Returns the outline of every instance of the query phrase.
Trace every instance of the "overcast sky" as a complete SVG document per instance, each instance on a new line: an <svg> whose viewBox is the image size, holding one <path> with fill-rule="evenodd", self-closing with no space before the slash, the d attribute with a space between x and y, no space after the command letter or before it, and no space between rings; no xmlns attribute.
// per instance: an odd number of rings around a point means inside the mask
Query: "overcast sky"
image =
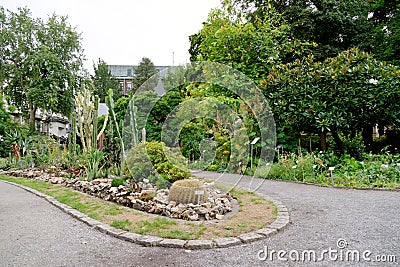
<svg viewBox="0 0 400 267"><path fill-rule="evenodd" d="M19 7L28 7L31 11L33 16L44 18L54 13L58 15L66 15L70 24L75 27L77 31L81 33L83 46L87 60L85 67L92 73L92 61L97 62L98 58L105 60L108 64L117 64L137 65L142 57L149 57L157 65L172 65L174 57L175 65L189 63L189 42L188 37L201 29L203 21L207 19L208 12L213 8L220 6L220 0L96 0L3 0L1 4L4 8L14 11Z"/></svg>

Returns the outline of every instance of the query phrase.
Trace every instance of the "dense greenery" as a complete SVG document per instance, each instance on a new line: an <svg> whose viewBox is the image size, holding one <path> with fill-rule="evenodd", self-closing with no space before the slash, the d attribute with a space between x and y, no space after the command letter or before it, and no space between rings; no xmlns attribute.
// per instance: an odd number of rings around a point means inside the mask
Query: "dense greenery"
<svg viewBox="0 0 400 267"><path fill-rule="evenodd" d="M115 101L121 97L121 91L122 89L118 81L111 73L108 69L108 66L106 62L100 59L99 59L97 64L93 64L94 72L94 76L92 76L92 80L95 90L95 94L99 96L100 102L105 103L105 98L107 94L109 89L113 89L113 96Z"/></svg>
<svg viewBox="0 0 400 267"><path fill-rule="evenodd" d="M399 130L399 68L379 60L386 58L382 54L372 55L360 51L368 46L370 40L366 37L372 27L381 28L398 16L398 7L386 1L369 3L358 1L336 1L332 0L310 1L290 1L239 0L235 1L225 1L222 9L213 10L201 30L190 37L191 43L190 51L192 60L217 61L237 68L257 82L271 105L277 125L278 143L295 152L301 133L320 135L319 150L327 150L326 139L331 133L335 140L337 152L344 153L343 137L348 136L353 138L361 131L367 151L381 149L373 145L372 127L378 124L381 133ZM385 36L384 40L391 42L398 37L395 28ZM217 94L232 98L223 90L217 89ZM382 12L386 15L390 14L389 18L378 20L378 16L382 17ZM360 49L351 47L359 45ZM395 64L397 60L389 60Z"/></svg>
<svg viewBox="0 0 400 267"><path fill-rule="evenodd" d="M0 77L1 89L9 103L17 107L29 119L31 129L35 131L35 114L37 109L47 112L59 113L67 116L73 111L73 92L79 88L82 82L82 63L83 57L80 36L68 22L66 17L60 17L52 14L46 21L32 17L28 9L20 9L16 12L6 11L0 6L1 37L0 41L1 55L1 73Z"/></svg>
<svg viewBox="0 0 400 267"><path fill-rule="evenodd" d="M143 57L136 68L134 70L134 81L133 79L134 88L137 89L141 87L144 84L148 87L143 90L152 90L157 84L157 78L154 79L154 82L150 83L149 82L145 83L149 78L156 74L157 74L157 70L154 65L154 64L149 58L145 57Z"/></svg>
<svg viewBox="0 0 400 267"><path fill-rule="evenodd" d="M233 0L231 1L224 1L226 6L231 9L235 8L241 10L250 21L267 18L276 11L282 16L290 27L290 35L296 38L319 44L313 50L313 54L317 60L323 60L328 57L333 57L343 51L353 47L357 47L366 52L372 52L378 60L383 60L398 65L400 62L400 49L398 45L400 38L400 4L395 0L349 0L345 1L339 0L293 0L289 1L271 0Z"/></svg>
<svg viewBox="0 0 400 267"><path fill-rule="evenodd" d="M259 177L272 179L287 180L311 183L323 185L332 185L332 178L334 186L340 186L364 188L400 188L400 159L399 155L384 154L378 155L366 155L358 160L348 155L338 156L331 150L325 153L299 154L290 153L281 155L279 161L259 170L255 175ZM335 167L330 169L333 165Z"/></svg>
<svg viewBox="0 0 400 267"><path fill-rule="evenodd" d="M68 169L71 177L86 175L87 180L115 175L141 182L146 180L160 188L168 187L172 182L189 177L188 167L253 174L250 164L259 162L262 149L275 142L275 136L254 144L254 157L250 157L249 149L251 140L261 136L267 126L274 132L276 126L278 146L275 161L257 170L256 175L264 178L270 167L269 178L284 179L325 184L331 183L330 167L335 167L334 180L336 185L371 187L399 187L399 160L398 156L400 121L400 74L399 61L400 19L399 4L393 0L314 0L279 1L275 0L224 0L221 8L212 10L202 29L190 37L190 51L192 61L218 62L238 70L254 81L262 93L258 95L255 86L240 83L239 75L219 74L213 82L201 82L202 78L213 72L218 73L218 68L208 69L203 65L173 68L166 76L160 76L150 59L144 57L134 71L134 89L130 96L121 96L119 82L109 73L106 62L99 60L95 65L91 84L84 83L81 73L82 53L79 36L63 17L53 15L46 21L32 18L28 9L21 9L16 13L0 10L1 30L1 53L0 84L6 100L32 119L37 109L67 115L73 111L74 97L77 107L71 117L72 122L78 121L79 145L75 143L76 129L71 135L69 148L45 136L28 137L26 129L17 127L0 102L0 155L5 158L12 151L14 158L0 161L1 168L34 166L53 171ZM265 117L258 118L255 109L269 110L265 101L260 107L253 105L265 96L276 121L264 126ZM97 118L98 99L107 103L109 116ZM166 93L161 97L153 90L162 79ZM381 138L373 139L372 128L377 125ZM115 184L125 183L125 180L114 180Z"/></svg>
<svg viewBox="0 0 400 267"><path fill-rule="evenodd" d="M185 160L179 153L173 152L161 142L148 142L144 143L142 142L130 151L126 159L126 166L124 171L126 176L133 179L138 182L148 179L150 183L154 184L159 188L164 188L169 187L169 185L178 180L188 178L190 175L189 171L184 165ZM180 164L171 164L171 158L173 163L180 162Z"/></svg>
<svg viewBox="0 0 400 267"><path fill-rule="evenodd" d="M386 127L400 128L400 68L375 60L370 54L354 49L340 53L337 57L329 58L322 62L315 61L312 56L302 61L298 60L290 64L275 66L271 71L266 79L261 81L261 88L269 99L277 122L282 126L287 125L299 132L318 133L321 137L321 150L326 151L326 135L329 131L335 140L338 149L343 154L343 146L339 134L349 135L353 137L358 133L362 132L365 145L368 150L372 149L372 127L377 124L382 130Z"/></svg>

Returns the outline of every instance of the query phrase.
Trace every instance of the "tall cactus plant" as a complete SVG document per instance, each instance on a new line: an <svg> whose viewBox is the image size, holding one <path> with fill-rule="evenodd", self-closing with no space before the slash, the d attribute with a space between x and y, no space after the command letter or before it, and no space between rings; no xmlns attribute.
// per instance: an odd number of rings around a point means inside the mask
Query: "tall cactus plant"
<svg viewBox="0 0 400 267"><path fill-rule="evenodd" d="M131 99L129 102L130 123L132 134L132 140L133 146L139 145L138 144L139 142L136 117L137 115L137 108L134 104L134 100L133 95Z"/></svg>
<svg viewBox="0 0 400 267"><path fill-rule="evenodd" d="M97 144L97 140L99 139L101 135L104 131L107 124L108 116L106 116L102 129L99 133L94 133L94 118L97 124L97 110L95 110L96 102L98 103L98 97L96 101L88 89L84 89L82 92L78 92L75 97L75 101L78 121L79 130L78 133L82 143L83 148L83 152L86 153L90 151L97 146L93 146L93 142Z"/></svg>
<svg viewBox="0 0 400 267"><path fill-rule="evenodd" d="M76 136L77 132L76 125L76 114L75 109L71 115L71 132L69 136L69 147L68 147L72 162L74 162L76 157Z"/></svg>
<svg viewBox="0 0 400 267"><path fill-rule="evenodd" d="M120 142L121 152L120 156L121 166L122 168L124 165L124 154L125 148L124 150L124 145L119 124L116 118L116 115L114 109L113 90L111 89L108 90L108 94L105 98L106 104L109 110L110 120L111 125L111 129L113 129L114 127L112 126L115 126L115 130L116 130L118 139Z"/></svg>
<svg viewBox="0 0 400 267"><path fill-rule="evenodd" d="M97 94L94 98L94 103L93 120L93 127L92 144L92 148L95 149L97 148L98 132L98 114L99 102L99 98Z"/></svg>

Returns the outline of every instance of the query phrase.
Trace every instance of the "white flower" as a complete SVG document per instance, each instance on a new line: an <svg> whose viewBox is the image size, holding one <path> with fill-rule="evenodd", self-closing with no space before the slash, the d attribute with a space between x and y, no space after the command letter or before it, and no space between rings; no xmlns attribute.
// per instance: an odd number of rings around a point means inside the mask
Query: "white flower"
<svg viewBox="0 0 400 267"><path fill-rule="evenodd" d="M295 165L291 168L294 169L298 168L297 167L297 165Z"/></svg>
<svg viewBox="0 0 400 267"><path fill-rule="evenodd" d="M370 84L372 84L376 85L378 82L379 81L373 78L372 77L369 81Z"/></svg>
<svg viewBox="0 0 400 267"><path fill-rule="evenodd" d="M317 167L317 165L313 165L313 169L316 169Z"/></svg>
<svg viewBox="0 0 400 267"><path fill-rule="evenodd" d="M380 166L384 169L388 169L389 165L388 167L388 164L383 164Z"/></svg>
<svg viewBox="0 0 400 267"><path fill-rule="evenodd" d="M329 167L329 171L334 171L335 167Z"/></svg>

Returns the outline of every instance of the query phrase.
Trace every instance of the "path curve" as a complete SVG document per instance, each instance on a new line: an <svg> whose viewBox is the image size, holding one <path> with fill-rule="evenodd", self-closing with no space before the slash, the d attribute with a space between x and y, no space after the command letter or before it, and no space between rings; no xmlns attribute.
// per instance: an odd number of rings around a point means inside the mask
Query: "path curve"
<svg viewBox="0 0 400 267"><path fill-rule="evenodd" d="M291 224L285 230L269 238L241 246L208 250L187 251L180 249L153 247L144 247L108 236L80 222L51 205L43 199L14 186L0 181L0 266L174 266L304 266L304 262L293 261L284 255L287 261L280 261L274 253L274 259L260 260L258 256L265 257L265 250L285 251L294 257L294 252L315 251L319 257L324 250L353 251L363 252L367 250L372 251L368 256L372 261L377 256L397 256L397 263L359 262L329 259L328 255L324 254L325 260L321 262L305 262L314 266L394 266L400 262L400 192L349 190L319 187L294 183L266 180L258 191L262 194L281 201L289 209ZM197 176L215 180L220 174L208 172L197 172ZM237 181L237 175L227 174L220 179L221 182L231 183ZM347 248L340 250L337 246L338 239L342 239L348 244ZM250 177L244 177L238 185L245 188L250 181Z"/></svg>

